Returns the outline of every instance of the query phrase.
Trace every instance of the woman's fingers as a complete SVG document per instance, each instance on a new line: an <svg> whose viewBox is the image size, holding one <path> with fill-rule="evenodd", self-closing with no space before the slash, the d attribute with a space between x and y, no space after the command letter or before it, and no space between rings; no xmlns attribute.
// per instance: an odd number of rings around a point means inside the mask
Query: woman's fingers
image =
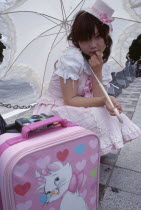
<svg viewBox="0 0 141 210"><path fill-rule="evenodd" d="M110 104L106 104L108 105L106 106L109 112L113 112L113 108L114 109Z"/></svg>
<svg viewBox="0 0 141 210"><path fill-rule="evenodd" d="M122 109L121 105L117 103L116 99L114 97L110 97L112 101L115 108L117 108L117 109L119 112L121 114L123 110ZM115 116L114 109L107 101L106 106L106 107L109 112L111 116Z"/></svg>
<svg viewBox="0 0 141 210"><path fill-rule="evenodd" d="M122 107L120 104L118 104L114 107L116 107L120 113L123 112Z"/></svg>
<svg viewBox="0 0 141 210"><path fill-rule="evenodd" d="M96 53L90 57L92 58L89 59L89 63L93 70L96 70L93 68L97 68L99 65L101 67L103 64L102 53L98 51L96 51Z"/></svg>
<svg viewBox="0 0 141 210"><path fill-rule="evenodd" d="M100 51L96 51L96 56L99 60L103 62L103 57L102 59L103 55Z"/></svg>
<svg viewBox="0 0 141 210"><path fill-rule="evenodd" d="M109 110L108 110L111 116L116 116L115 112L114 114L114 110L113 107L111 111L111 109ZM120 115L122 112L122 110L121 109L116 107Z"/></svg>
<svg viewBox="0 0 141 210"><path fill-rule="evenodd" d="M93 56L92 55L90 59L92 63L93 61L95 64L95 62L100 64L103 63L102 54L101 52L97 51Z"/></svg>

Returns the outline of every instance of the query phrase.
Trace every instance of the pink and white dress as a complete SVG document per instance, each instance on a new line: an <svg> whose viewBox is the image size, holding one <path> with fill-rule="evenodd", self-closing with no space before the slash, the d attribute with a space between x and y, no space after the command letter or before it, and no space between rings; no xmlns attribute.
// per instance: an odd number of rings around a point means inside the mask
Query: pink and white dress
<svg viewBox="0 0 141 210"><path fill-rule="evenodd" d="M67 78L71 78L73 83L74 80L78 80L77 96L86 97L93 97L92 92L92 78L93 76L85 59L82 55L80 50L74 47L71 47L66 49L58 62L57 62L55 70L51 79L47 94L43 95L38 101L34 111L34 114L46 113L48 115L57 115L63 118L65 118L83 127L91 130L99 137L100 141L101 151L101 155L107 154L112 150L122 148L125 143L141 135L141 131L125 114L121 114L124 121L122 125L115 116L111 116L107 110L104 106L98 107L87 107L89 108L82 107L78 107L68 106L64 105L63 97L60 85L60 81L59 77L63 77L65 83ZM111 80L111 74L107 63L105 63L102 70L103 84L108 85Z"/></svg>

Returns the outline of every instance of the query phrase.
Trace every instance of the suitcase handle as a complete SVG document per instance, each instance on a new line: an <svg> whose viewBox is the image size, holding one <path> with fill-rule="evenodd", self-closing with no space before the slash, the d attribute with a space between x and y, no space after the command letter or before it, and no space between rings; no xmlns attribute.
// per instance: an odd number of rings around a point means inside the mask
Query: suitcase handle
<svg viewBox="0 0 141 210"><path fill-rule="evenodd" d="M44 120L33 123L23 126L22 131L22 136L24 139L28 139L29 134L30 132L43 127L44 126L46 126L57 122L57 123L61 124L62 127L69 127L76 126L76 124L71 122L66 119L63 119L58 116L55 116Z"/></svg>
<svg viewBox="0 0 141 210"><path fill-rule="evenodd" d="M67 119L63 119L57 116L53 117L52 117L44 120L29 124L30 125L24 125L26 126L22 127L22 136L12 137L14 138L9 139L0 145L0 157L6 149L13 145L27 140L30 132L40 128L44 126L46 126L56 122L60 124L61 124L62 127L66 127L79 126L76 124L71 122L66 120Z"/></svg>

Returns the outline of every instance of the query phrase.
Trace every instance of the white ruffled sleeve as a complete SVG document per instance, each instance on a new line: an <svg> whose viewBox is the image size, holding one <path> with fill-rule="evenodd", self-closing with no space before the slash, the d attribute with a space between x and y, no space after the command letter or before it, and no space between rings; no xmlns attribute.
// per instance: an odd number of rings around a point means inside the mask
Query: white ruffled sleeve
<svg viewBox="0 0 141 210"><path fill-rule="evenodd" d="M70 48L66 50L66 51L61 57L56 66L55 74L57 74L59 76L64 78L64 83L66 83L66 79L78 80L81 73L82 73L84 66L84 60L82 55L79 49L74 48Z"/></svg>
<svg viewBox="0 0 141 210"><path fill-rule="evenodd" d="M108 88L110 81L111 83L112 78L111 73L111 67L109 63L108 62L103 65L102 74L102 81L103 85L107 86Z"/></svg>

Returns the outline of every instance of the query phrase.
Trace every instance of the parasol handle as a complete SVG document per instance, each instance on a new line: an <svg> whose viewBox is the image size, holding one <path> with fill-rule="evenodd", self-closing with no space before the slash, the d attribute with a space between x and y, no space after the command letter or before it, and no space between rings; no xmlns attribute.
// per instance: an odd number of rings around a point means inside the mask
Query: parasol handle
<svg viewBox="0 0 141 210"><path fill-rule="evenodd" d="M92 73L96 79L98 83L101 88L101 89L103 92L110 105L114 108L113 110L118 119L120 123L123 123L123 120L118 111L117 108L115 108L109 96L104 87L99 80L93 71L90 66L89 66L92 72Z"/></svg>

